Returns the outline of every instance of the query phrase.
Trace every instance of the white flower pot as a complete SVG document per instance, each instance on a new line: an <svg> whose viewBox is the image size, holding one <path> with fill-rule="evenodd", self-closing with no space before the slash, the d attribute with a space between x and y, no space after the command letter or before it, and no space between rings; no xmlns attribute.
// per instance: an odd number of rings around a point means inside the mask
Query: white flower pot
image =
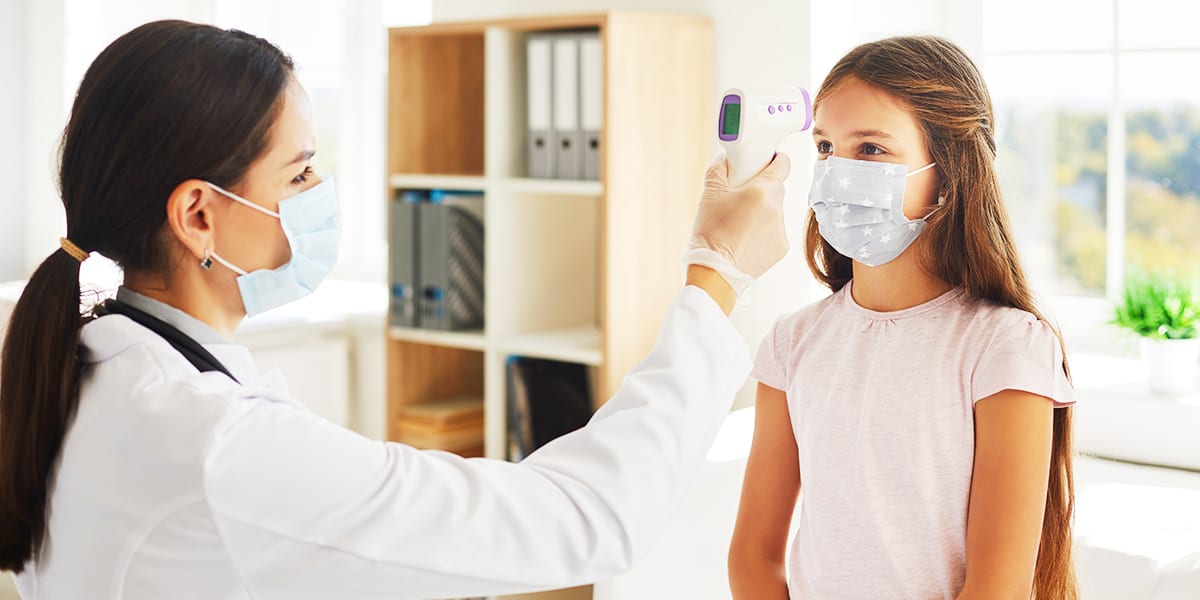
<svg viewBox="0 0 1200 600"><path fill-rule="evenodd" d="M1200 355L1200 339L1166 340L1141 338L1141 350L1143 359L1147 366L1149 384L1151 391L1167 394L1185 394L1195 389Z"/></svg>

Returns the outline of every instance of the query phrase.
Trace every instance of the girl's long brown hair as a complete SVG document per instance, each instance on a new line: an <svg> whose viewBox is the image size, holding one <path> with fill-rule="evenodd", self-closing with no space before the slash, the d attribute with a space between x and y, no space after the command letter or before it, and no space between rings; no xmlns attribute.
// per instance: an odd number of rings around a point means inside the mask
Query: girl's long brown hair
<svg viewBox="0 0 1200 600"><path fill-rule="evenodd" d="M930 216L924 234L928 239L923 260L926 271L951 285L963 287L972 297L1030 312L1042 320L1020 263L995 170L996 147L993 130L994 117L990 95L976 66L960 48L943 39L926 36L893 37L859 46L842 58L826 77L814 102L818 107L843 80L854 77L905 102L921 126L930 155L940 170L944 205ZM1074 600L1079 598L1072 560L1072 524L1074 500L1072 457L1072 408L1054 409L1051 465L1040 546L1034 576L1033 597L1039 600ZM852 277L852 260L836 251L821 235L810 210L805 255L813 274L834 292L841 289ZM1069 376L1064 347L1063 369Z"/></svg>

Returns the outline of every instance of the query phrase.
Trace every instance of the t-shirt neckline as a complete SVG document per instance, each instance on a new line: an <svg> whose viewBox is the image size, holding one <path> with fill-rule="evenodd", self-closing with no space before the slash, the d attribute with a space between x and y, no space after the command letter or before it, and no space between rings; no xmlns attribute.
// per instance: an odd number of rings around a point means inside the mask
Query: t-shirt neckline
<svg viewBox="0 0 1200 600"><path fill-rule="evenodd" d="M866 318L874 320L896 320L914 317L938 308L957 299L965 293L965 288L955 287L930 300L915 306L895 311L878 311L866 308L858 304L853 298L851 291L854 280L850 280L840 291L843 295L843 303L854 312Z"/></svg>

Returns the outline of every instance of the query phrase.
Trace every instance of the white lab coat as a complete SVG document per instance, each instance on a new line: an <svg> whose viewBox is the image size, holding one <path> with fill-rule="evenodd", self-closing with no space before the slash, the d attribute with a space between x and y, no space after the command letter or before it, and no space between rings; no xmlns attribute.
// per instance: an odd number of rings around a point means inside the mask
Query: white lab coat
<svg viewBox="0 0 1200 600"><path fill-rule="evenodd" d="M304 409L277 383L259 375L246 348L230 345L206 346L245 386L216 373L200 374L161 338L121 316L105 316L85 326L81 339L86 364L77 416L67 435L51 493L48 539L40 554L16 580L24 600L109 599L435 598L517 592L575 585L609 578L629 568L665 529L750 368L746 345L713 301L697 288L686 288L672 305L656 347L584 429L557 439L519 464L461 457L371 440L328 422Z"/></svg>

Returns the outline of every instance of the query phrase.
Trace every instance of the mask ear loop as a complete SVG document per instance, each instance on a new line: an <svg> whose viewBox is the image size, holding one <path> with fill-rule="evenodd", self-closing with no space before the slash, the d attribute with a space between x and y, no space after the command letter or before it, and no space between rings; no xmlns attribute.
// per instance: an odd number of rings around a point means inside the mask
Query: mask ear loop
<svg viewBox="0 0 1200 600"><path fill-rule="evenodd" d="M281 219L281 215L277 212L269 210L241 197L210 182L205 181L206 184L219 193L247 207L277 219Z"/></svg>
<svg viewBox="0 0 1200 600"><path fill-rule="evenodd" d="M914 176L928 170L936 166L936 162L931 162L931 163L915 170L906 174L905 177L906 178Z"/></svg>
<svg viewBox="0 0 1200 600"><path fill-rule="evenodd" d="M234 272L240 276L244 276L248 274L248 272L236 266L224 259L214 252L210 252L209 254L211 258L216 260L217 262Z"/></svg>
<svg viewBox="0 0 1200 600"><path fill-rule="evenodd" d="M935 213L940 209L945 206L946 198L944 194L939 193L939 194L936 200L936 205L930 208L928 213L919 219L922 221L927 221L929 217Z"/></svg>

